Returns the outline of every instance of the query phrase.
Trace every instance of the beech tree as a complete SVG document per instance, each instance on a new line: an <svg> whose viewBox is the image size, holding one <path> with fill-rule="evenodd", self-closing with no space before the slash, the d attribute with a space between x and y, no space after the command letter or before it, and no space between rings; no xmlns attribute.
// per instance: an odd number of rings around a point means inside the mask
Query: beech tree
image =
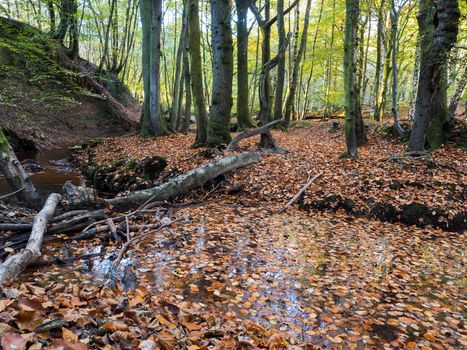
<svg viewBox="0 0 467 350"><path fill-rule="evenodd" d="M248 28L247 24L248 0L236 0L237 18L237 99L237 118L238 126L240 130L246 129L254 126L250 113L248 97L249 98L248 67Z"/></svg>
<svg viewBox="0 0 467 350"><path fill-rule="evenodd" d="M345 38L344 47L344 85L345 107L345 133L347 148L347 155L352 158L358 158L358 146L361 142L359 139L363 130L363 125L360 104L359 90L356 77L357 45L357 37L359 14L359 0L346 0Z"/></svg>
<svg viewBox="0 0 467 350"><path fill-rule="evenodd" d="M420 38L420 71L416 103L415 117L408 146L408 150L412 152L424 151L426 142L430 148L434 149L444 142L449 127L447 115L447 69L446 58L457 38L460 13L457 0L420 0L418 19Z"/></svg>
<svg viewBox="0 0 467 350"><path fill-rule="evenodd" d="M199 5L199 0L190 0L189 27L189 47L191 75L191 82L192 94L194 102L194 109L197 129L196 130L195 146L201 146L205 145L207 138L207 126L208 120L206 104L204 97L202 65L200 34Z"/></svg>
<svg viewBox="0 0 467 350"><path fill-rule="evenodd" d="M142 34L142 73L144 89L144 99L140 124L141 124L141 134L145 136L150 135L164 135L168 133L166 122L161 113L160 102L160 38L162 10L162 0L142 0L140 6L141 12Z"/></svg>
<svg viewBox="0 0 467 350"><path fill-rule="evenodd" d="M231 4L230 0L211 0L211 35L213 56L212 61L213 78L212 83L212 98L210 114L208 125L207 144L212 147L218 146L229 143L231 139L229 125L232 103L233 60L233 47L231 25Z"/></svg>

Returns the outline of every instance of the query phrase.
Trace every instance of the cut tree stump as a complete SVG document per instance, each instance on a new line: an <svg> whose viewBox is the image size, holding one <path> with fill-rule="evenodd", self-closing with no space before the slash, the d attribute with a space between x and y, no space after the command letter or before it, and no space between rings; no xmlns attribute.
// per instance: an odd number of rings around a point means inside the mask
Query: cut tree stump
<svg viewBox="0 0 467 350"><path fill-rule="evenodd" d="M35 218L30 237L25 248L16 254L9 257L0 265L0 286L7 280L12 280L22 271L39 258L41 254L41 249L44 233L47 227L47 223L53 218L56 209L62 198L60 194L52 193L48 198L42 210L37 215Z"/></svg>

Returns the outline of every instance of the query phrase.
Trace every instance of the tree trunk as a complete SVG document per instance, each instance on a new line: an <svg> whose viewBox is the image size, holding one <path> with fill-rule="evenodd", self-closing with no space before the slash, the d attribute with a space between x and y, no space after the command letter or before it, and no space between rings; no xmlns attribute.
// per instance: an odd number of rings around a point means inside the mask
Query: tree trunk
<svg viewBox="0 0 467 350"><path fill-rule="evenodd" d="M458 82L458 85L452 98L451 99L449 106L448 113L448 120L451 121L455 118L456 110L461 98L465 87L467 83L467 66L466 66L463 73Z"/></svg>
<svg viewBox="0 0 467 350"><path fill-rule="evenodd" d="M207 138L207 127L208 119L204 95L203 74L201 58L200 30L199 11L199 0L190 0L189 29L189 48L191 65L191 81L192 93L194 101L194 109L196 121L196 136L194 146L201 146L205 145Z"/></svg>
<svg viewBox="0 0 467 350"><path fill-rule="evenodd" d="M301 119L305 118L306 111L308 102L309 88L313 74L314 68L315 49L316 47L317 37L322 17L323 10L324 4L324 0L321 0L320 9L318 18L314 34L313 43L311 53L311 60L310 71L307 82L306 87L305 93L303 110L302 112Z"/></svg>
<svg viewBox="0 0 467 350"><path fill-rule="evenodd" d="M32 183L27 173L26 173L1 129L0 130L0 169L4 175L5 178L13 191L18 191L16 194L18 200L24 203L31 208L38 209L41 207L42 203L40 196Z"/></svg>
<svg viewBox="0 0 467 350"><path fill-rule="evenodd" d="M460 13L457 0L421 0L419 7L418 21L421 41L420 42L420 76L417 94L415 118L408 146L408 150L412 152L419 152L424 150L426 140L432 149L437 148L444 140L447 125L446 78L446 57L452 47L455 43L457 38Z"/></svg>
<svg viewBox="0 0 467 350"><path fill-rule="evenodd" d="M251 118L248 101L249 95L248 72L248 25L247 21L248 7L248 0L236 0L237 16L237 120L239 129L241 130L253 127L253 122Z"/></svg>
<svg viewBox="0 0 467 350"><path fill-rule="evenodd" d="M191 102L190 73L190 69L188 57L188 53L187 52L184 56L184 69L185 79L184 77L185 85L185 110L183 122L181 131L184 135L188 134L189 129L190 125L191 113Z"/></svg>
<svg viewBox="0 0 467 350"><path fill-rule="evenodd" d="M412 79L412 84L410 96L408 117L410 121L414 121L415 111L415 99L417 90L419 74L420 54L420 39L418 35L417 36L417 40L414 65Z"/></svg>
<svg viewBox="0 0 467 350"><path fill-rule="evenodd" d="M266 88L267 80L270 70L274 68L280 61L284 59L285 53L290 40L291 34L289 33L283 45L279 50L278 54L270 61L265 64L261 69L260 82L259 87L260 85L260 119L261 125L266 125L269 121L268 115L270 110L268 105L269 101ZM261 134L260 147L264 149L276 149L277 146L268 131Z"/></svg>
<svg viewBox="0 0 467 350"><path fill-rule="evenodd" d="M311 0L308 0L307 3L305 15L304 25L300 42L298 50L294 58L293 73L289 85L289 89L286 100L285 107L284 122L284 126L287 128L290 122L296 90L298 82L298 76L300 65L301 59L305 49L307 39L307 35L309 23L311 4Z"/></svg>
<svg viewBox="0 0 467 350"><path fill-rule="evenodd" d="M211 147L215 147L228 144L231 139L229 127L229 123L231 115L232 101L233 60L233 49L231 25L231 7L230 0L211 0L211 27L213 58L212 66L213 72L211 109L208 125L207 145Z"/></svg>
<svg viewBox="0 0 467 350"><path fill-rule="evenodd" d="M56 24L55 13L54 4L53 0L47 0L47 6L49 14L50 23L50 27L49 32L53 34L54 33L55 33L56 28Z"/></svg>
<svg viewBox="0 0 467 350"><path fill-rule="evenodd" d="M170 117L170 127L172 131L176 131L176 122L180 115L179 110L180 101L182 98L180 91L183 89L180 89L182 79L183 71L182 67L183 63L183 57L185 46L185 41L188 37L187 26L187 22L189 14L188 7L189 9L189 0L184 0L183 3L182 28L181 29L175 64L176 65L175 70L174 83L172 103Z"/></svg>
<svg viewBox="0 0 467 350"><path fill-rule="evenodd" d="M283 118L283 94L285 79L285 60L281 60L278 64L277 73L277 79L275 96L274 105L274 120L278 120ZM284 0L277 0L277 28L279 36L278 51L282 47L286 39L286 34L284 24Z"/></svg>
<svg viewBox="0 0 467 350"><path fill-rule="evenodd" d="M359 107L359 99L358 88L356 78L356 61L357 39L359 12L359 0L346 0L345 40L344 43L344 86L345 108L345 133L347 149L347 156L358 159L357 124L358 119L361 118L361 111Z"/></svg>
<svg viewBox="0 0 467 350"><path fill-rule="evenodd" d="M143 107L141 121L141 133L143 136L152 135L158 136L168 134L166 123L161 112L160 103L160 54L161 56L160 43L161 20L162 12L162 0L142 0L140 6L143 38L142 47L142 65L143 75L144 97Z"/></svg>
<svg viewBox="0 0 467 350"><path fill-rule="evenodd" d="M391 28L392 32L392 106L391 110L393 115L394 125L398 133L401 138L405 137L405 133L401 126L399 122L397 106L398 94L397 86L398 80L397 57L398 53L397 37L399 14L403 7L396 8L395 0L392 0L392 11L391 20L392 24Z"/></svg>
<svg viewBox="0 0 467 350"><path fill-rule="evenodd" d="M41 247L44 233L46 230L48 221L53 217L57 206L61 200L61 196L59 194L53 193L48 198L42 210L35 217L33 226L26 248L16 254L11 256L0 265L0 286L7 280L12 280L22 271L27 268L27 266L36 261L41 256Z"/></svg>
<svg viewBox="0 0 467 350"><path fill-rule="evenodd" d="M381 86L382 66L382 58L383 54L382 51L383 47L382 40L383 42L384 19L385 18L384 14L385 0L381 0L381 3L378 9L377 35L376 56L375 76L374 85L374 93L372 105L373 105L373 110L372 119L379 122L381 118L380 114L379 103L380 90Z"/></svg>

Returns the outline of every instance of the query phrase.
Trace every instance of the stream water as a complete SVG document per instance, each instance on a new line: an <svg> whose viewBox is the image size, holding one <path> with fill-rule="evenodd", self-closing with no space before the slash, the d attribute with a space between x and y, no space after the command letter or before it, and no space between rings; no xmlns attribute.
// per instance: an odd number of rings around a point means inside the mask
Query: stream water
<svg viewBox="0 0 467 350"><path fill-rule="evenodd" d="M31 176L32 182L43 198L46 198L51 192L62 192L62 186L66 181L70 181L76 185L84 181L79 172L74 169L68 161L71 152L68 147L64 147L51 150L46 150L36 153L31 152L25 153L17 153L17 156L22 163L26 170ZM0 196L12 192L10 187L4 178L0 176Z"/></svg>

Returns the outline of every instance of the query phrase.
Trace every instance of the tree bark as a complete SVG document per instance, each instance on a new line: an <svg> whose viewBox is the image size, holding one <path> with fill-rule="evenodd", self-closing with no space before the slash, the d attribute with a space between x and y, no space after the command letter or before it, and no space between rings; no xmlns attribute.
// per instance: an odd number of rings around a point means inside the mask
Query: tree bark
<svg viewBox="0 0 467 350"><path fill-rule="evenodd" d="M22 271L27 268L27 266L35 262L41 256L41 247L44 234L48 222L53 216L57 206L61 200L61 196L59 194L53 193L48 198L42 210L37 215L34 220L32 231L25 249L16 254L11 256L0 265L0 286L7 280L12 280Z"/></svg>
<svg viewBox="0 0 467 350"><path fill-rule="evenodd" d="M278 54L271 60L264 65L261 70L259 89L260 89L260 121L262 125L268 124L269 120L269 115L270 111L269 106L269 101L267 93L267 77L269 76L269 72L277 65L278 65L279 61L284 59L285 53L291 37L291 33L289 33L283 45L279 50ZM263 133L261 137L260 146L265 149L276 148L278 146L274 143L272 138L267 133Z"/></svg>
<svg viewBox="0 0 467 350"><path fill-rule="evenodd" d="M454 94L450 102L448 112L448 120L451 121L455 118L456 111L464 90L467 83L467 66L466 66L463 73L458 82L458 84Z"/></svg>
<svg viewBox="0 0 467 350"><path fill-rule="evenodd" d="M205 145L207 138L207 127L208 119L206 107L206 103L204 97L204 90L202 71L200 35L199 6L199 0L190 0L189 29L189 47L191 67L191 85L194 104L194 109L196 121L196 136L194 146L201 146Z"/></svg>
<svg viewBox="0 0 467 350"><path fill-rule="evenodd" d="M417 94L415 118L408 146L408 152L420 152L424 150L426 140L431 149L437 148L444 140L447 125L446 76L446 59L447 55L457 39L460 12L457 0L420 0L418 20L421 41L420 46L420 76Z"/></svg>
<svg viewBox="0 0 467 350"><path fill-rule="evenodd" d="M171 131L176 132L176 122L180 115L179 111L180 101L182 98L181 92L182 90L180 87L182 79L183 71L183 58L185 47L185 41L188 39L187 22L189 14L189 0L184 0L183 3L182 28L181 29L175 64L176 65L175 69L174 84L172 102L170 113L170 125Z"/></svg>
<svg viewBox="0 0 467 350"><path fill-rule="evenodd" d="M230 0L211 0L211 29L213 56L212 67L213 71L212 92L212 97L210 115L208 126L207 145L211 147L215 147L228 144L231 139L229 125L231 115L232 101L233 59L233 47L231 25L231 7Z"/></svg>
<svg viewBox="0 0 467 350"><path fill-rule="evenodd" d="M113 209L118 211L141 205L150 199L154 201L170 201L199 187L219 176L242 167L258 162L261 158L260 152L246 152L240 154L221 158L213 162L201 166L176 177L168 182L156 187L145 190L133 192L127 196L105 200Z"/></svg>
<svg viewBox="0 0 467 350"><path fill-rule="evenodd" d="M248 100L249 96L248 71L248 27L247 23L248 5L248 0L236 0L237 16L237 119L239 130L250 128L254 126L250 113Z"/></svg>
<svg viewBox="0 0 467 350"><path fill-rule="evenodd" d="M359 107L359 99L358 88L356 78L356 60L357 38L359 11L359 0L346 0L345 40L344 43L344 86L345 108L345 133L347 149L347 156L358 159L357 124L358 119L361 118L361 111Z"/></svg>
<svg viewBox="0 0 467 350"><path fill-rule="evenodd" d="M378 9L377 35L376 55L375 74L373 103L372 101L373 108L372 119L376 121L380 121L381 117L380 115L379 102L380 91L381 85L382 69L383 43L384 17L385 19L384 10L385 4L385 0L381 0L381 3Z"/></svg>
<svg viewBox="0 0 467 350"><path fill-rule="evenodd" d="M160 103L160 58L161 54L160 43L160 37L162 17L162 0L142 0L140 5L141 11L142 32L143 36L142 49L142 62L144 93L144 98L141 122L141 133L143 136L152 135L158 136L168 134L166 122L161 112Z"/></svg>
<svg viewBox="0 0 467 350"><path fill-rule="evenodd" d="M280 60L278 64L277 73L277 79L275 95L274 106L274 120L283 119L283 94L285 79L285 60ZM277 0L277 28L279 36L278 51L282 47L286 39L286 35L284 21L284 0Z"/></svg>
<svg viewBox="0 0 467 350"><path fill-rule="evenodd" d="M284 122L284 126L287 128L289 125L291 118L296 89L298 84L298 75L301 61L306 45L308 28L311 9L311 0L308 0L307 3L305 15L304 25L300 42L298 50L294 58L293 72L289 86L289 90L287 96L285 105Z"/></svg>
<svg viewBox="0 0 467 350"><path fill-rule="evenodd" d="M396 0L392 0L392 9L391 20L392 24L391 28L392 32L392 106L391 110L393 115L394 125L398 133L401 138L405 137L405 133L401 126L399 122L397 106L398 94L397 83L398 85L398 76L397 61L398 49L397 36L399 16L403 6L397 8L395 1Z"/></svg>
<svg viewBox="0 0 467 350"><path fill-rule="evenodd" d="M19 201L24 203L31 208L39 209L41 207L42 203L39 193L38 193L28 175L17 158L12 148L1 129L0 130L0 169L4 175L6 180L14 192L17 191L16 195Z"/></svg>

